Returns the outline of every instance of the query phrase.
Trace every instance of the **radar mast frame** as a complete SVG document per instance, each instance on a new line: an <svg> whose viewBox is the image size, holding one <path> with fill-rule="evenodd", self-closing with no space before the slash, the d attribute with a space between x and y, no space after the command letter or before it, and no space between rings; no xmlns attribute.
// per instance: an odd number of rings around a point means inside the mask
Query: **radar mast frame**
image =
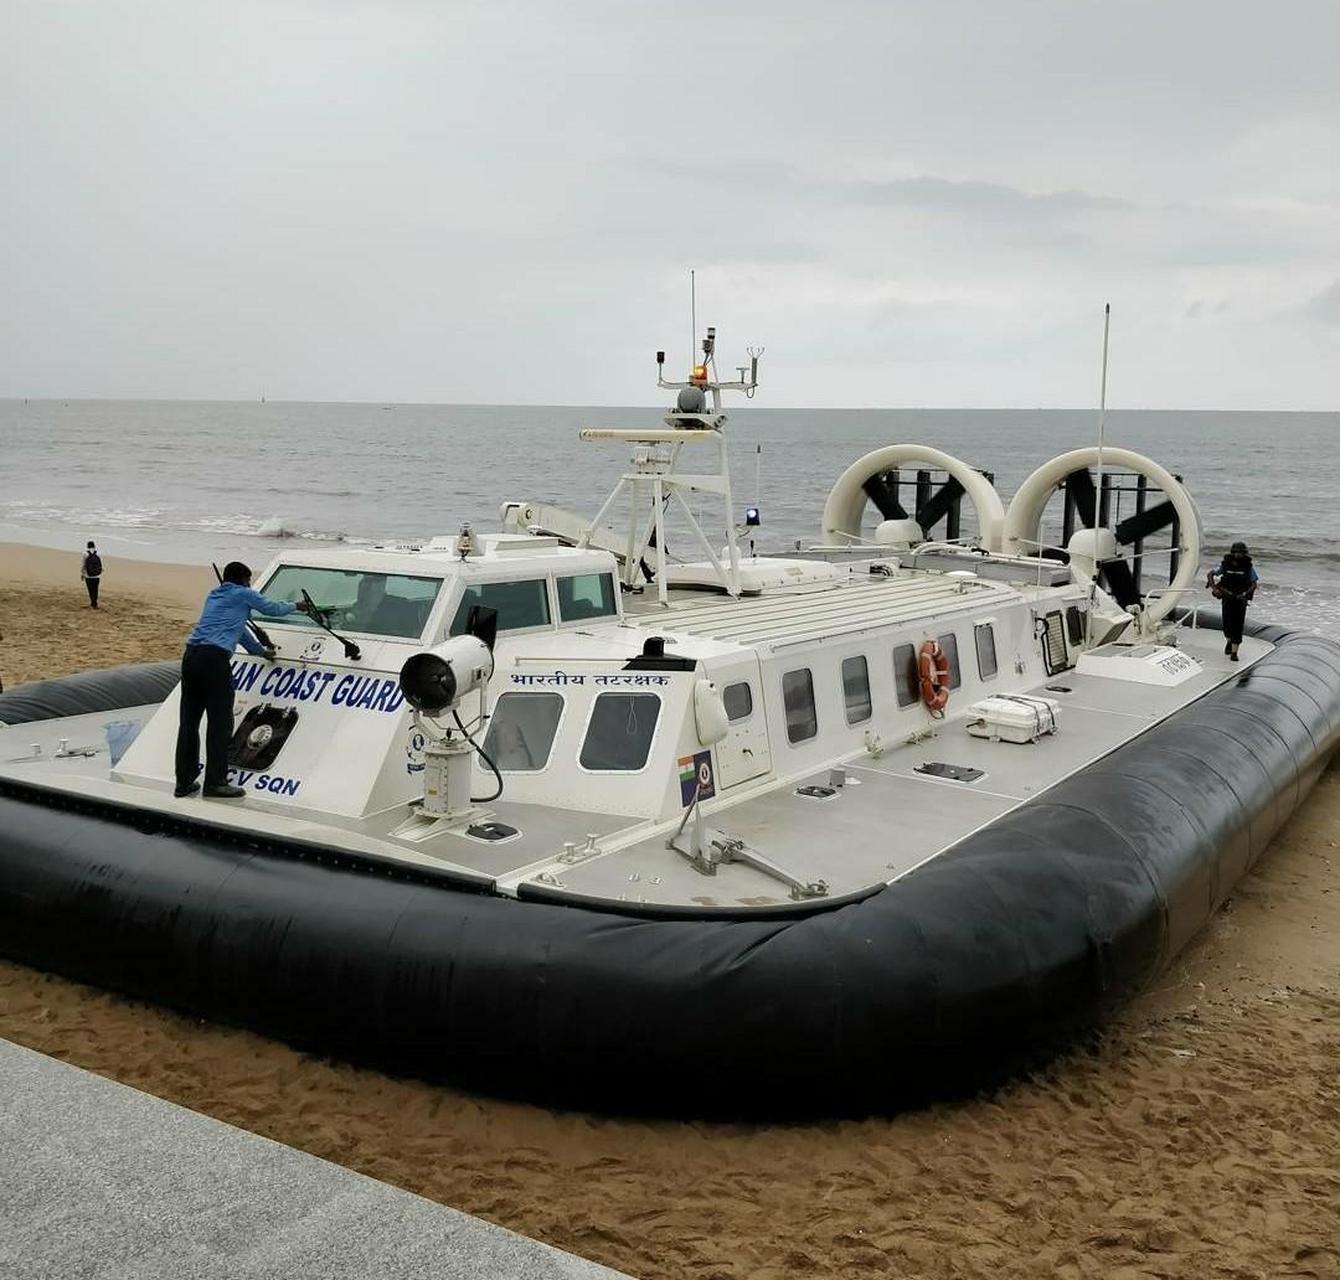
<svg viewBox="0 0 1340 1280"><path fill-rule="evenodd" d="M668 606L668 584L666 574L665 514L670 501L676 502L726 594L737 599L741 590L739 538L734 512L725 424L728 416L722 409L721 392L740 391L751 399L758 384L758 364L763 348L749 348L750 365L739 367L737 380L721 380L715 361L715 328L709 325L702 343L702 359L684 382L664 378L665 351L657 351L657 387L678 392L676 407L664 416L664 426L644 428L584 428L578 433L583 442L622 441L637 445L632 461L578 540L578 547L588 547L600 526L625 492L629 495L629 519L621 581L626 590L637 588L639 575L646 576L645 558L652 553L658 602ZM724 563L689 504L687 494L704 493L719 497L725 536ZM717 454L716 471L679 471L680 457L686 444L715 443Z"/></svg>

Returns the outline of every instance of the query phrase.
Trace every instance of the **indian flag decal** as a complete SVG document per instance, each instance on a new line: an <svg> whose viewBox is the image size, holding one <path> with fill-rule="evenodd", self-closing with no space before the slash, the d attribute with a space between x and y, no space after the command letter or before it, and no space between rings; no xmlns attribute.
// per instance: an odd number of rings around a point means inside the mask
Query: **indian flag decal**
<svg viewBox="0 0 1340 1280"><path fill-rule="evenodd" d="M681 804L687 807L693 803L695 796L701 801L715 796L715 784L710 750L704 750L689 756L679 758L677 762L681 789Z"/></svg>

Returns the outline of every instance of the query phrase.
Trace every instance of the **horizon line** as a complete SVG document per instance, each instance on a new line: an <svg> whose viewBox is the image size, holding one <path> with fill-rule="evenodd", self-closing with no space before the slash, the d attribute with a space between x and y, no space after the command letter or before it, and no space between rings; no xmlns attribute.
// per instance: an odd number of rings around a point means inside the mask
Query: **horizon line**
<svg viewBox="0 0 1340 1280"><path fill-rule="evenodd" d="M267 398L263 400L222 397L146 396L30 396L0 395L0 403L135 404L299 405L397 408L404 407L555 409L633 409L669 413L664 404L651 404L538 401L485 402L481 401L392 400ZM796 405L745 405L729 405L723 412L817 412L838 413L883 412L952 413L957 412L1066 413L1100 412L1095 405L1058 406L1024 405ZM1227 408L1214 406L1109 406L1106 413L1175 413L1252 414L1269 413L1340 414L1340 407Z"/></svg>

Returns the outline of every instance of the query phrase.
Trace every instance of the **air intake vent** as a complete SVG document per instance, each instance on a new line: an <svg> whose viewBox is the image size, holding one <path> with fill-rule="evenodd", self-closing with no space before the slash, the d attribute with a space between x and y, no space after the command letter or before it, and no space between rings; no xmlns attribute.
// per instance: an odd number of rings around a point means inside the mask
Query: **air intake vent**
<svg viewBox="0 0 1340 1280"><path fill-rule="evenodd" d="M1046 615L1042 638L1044 662L1047 674L1052 675L1071 666L1068 655L1063 614L1059 610Z"/></svg>

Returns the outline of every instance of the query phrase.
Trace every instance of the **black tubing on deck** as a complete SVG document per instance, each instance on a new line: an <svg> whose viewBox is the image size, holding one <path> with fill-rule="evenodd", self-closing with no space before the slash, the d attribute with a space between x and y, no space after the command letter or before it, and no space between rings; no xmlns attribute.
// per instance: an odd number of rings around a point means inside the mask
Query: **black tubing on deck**
<svg viewBox="0 0 1340 1280"><path fill-rule="evenodd" d="M604 1111L696 1115L832 1115L891 1110L994 1082L1063 1042L1152 977L1207 920L1305 793L1340 740L1340 646L1318 637L1261 628L1279 647L1218 690L869 899L807 917L772 921L654 920L464 892L227 845L202 834L158 834L0 794L0 946L11 958L350 1060L495 1092Z"/></svg>

